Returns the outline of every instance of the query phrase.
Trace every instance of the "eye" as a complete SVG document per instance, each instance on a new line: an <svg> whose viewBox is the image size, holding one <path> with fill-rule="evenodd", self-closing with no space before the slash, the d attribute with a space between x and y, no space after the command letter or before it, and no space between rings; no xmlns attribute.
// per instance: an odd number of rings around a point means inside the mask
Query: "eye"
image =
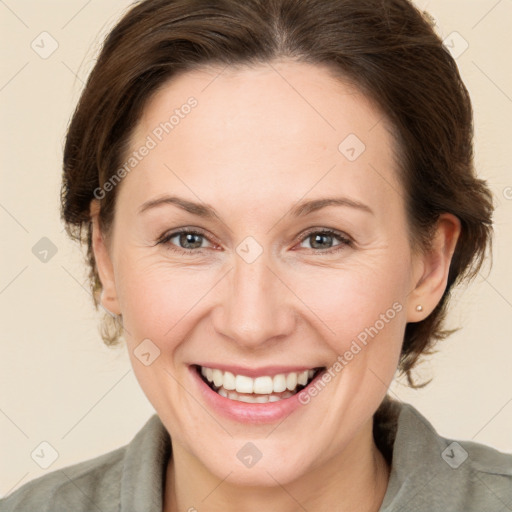
<svg viewBox="0 0 512 512"><path fill-rule="evenodd" d="M313 240L310 244L310 249L317 253L331 254L342 250L348 246L352 246L354 242L346 235L333 229L322 229L317 228L310 230L300 239L300 244L307 240ZM200 247L204 241L209 239L204 234L197 230L191 229L183 229L164 235L158 240L157 244L165 245L168 249L178 253L187 255L198 254L202 254L204 247ZM332 243L333 239L337 239L339 243L333 246ZM176 239L175 243L172 239Z"/></svg>
<svg viewBox="0 0 512 512"><path fill-rule="evenodd" d="M320 230L317 228L309 231L301 237L301 243L307 240L310 240L310 248L316 252L327 253L334 253L344 249L348 246L352 246L353 242L347 235L332 229L326 229ZM337 239L340 243L333 246L332 243L333 239Z"/></svg>
<svg viewBox="0 0 512 512"><path fill-rule="evenodd" d="M165 245L171 250L181 254L185 254L189 255L193 253L200 254L203 252L201 246L202 242L208 239L201 232L190 229L181 229L180 231L172 232L174 233L165 234L158 240L157 244ZM171 241L176 238L176 243Z"/></svg>

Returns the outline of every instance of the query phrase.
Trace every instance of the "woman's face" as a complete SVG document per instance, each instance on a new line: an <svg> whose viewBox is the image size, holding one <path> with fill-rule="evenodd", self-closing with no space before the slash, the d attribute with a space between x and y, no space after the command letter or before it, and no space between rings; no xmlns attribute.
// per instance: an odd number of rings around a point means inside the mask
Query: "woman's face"
<svg viewBox="0 0 512 512"><path fill-rule="evenodd" d="M101 269L103 282L112 281L113 290L105 305L123 316L126 341L137 380L173 438L174 450L221 479L230 473L230 482L267 485L285 484L343 454L357 453L357 446L370 441L372 415L383 398L396 370L406 322L413 319L410 294L423 271L410 249L403 195L393 154L393 140L381 113L357 90L334 79L325 68L301 63L283 62L242 69L215 69L187 72L166 85L150 101L131 140L126 176L120 184L109 252L111 265ZM320 368L327 370L299 394L293 385L303 372ZM209 373L216 386L237 387L221 396L199 376L201 368L217 369ZM251 385L259 391L250 395L265 403L242 402ZM289 385L295 394L287 398L282 386ZM322 205L316 202L328 199L339 201ZM179 235L184 228L197 234Z"/></svg>

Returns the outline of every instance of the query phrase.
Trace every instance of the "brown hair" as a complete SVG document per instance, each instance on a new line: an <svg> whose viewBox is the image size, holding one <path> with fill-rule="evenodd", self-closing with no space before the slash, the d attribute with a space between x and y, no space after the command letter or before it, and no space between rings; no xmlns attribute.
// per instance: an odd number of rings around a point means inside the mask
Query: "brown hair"
<svg viewBox="0 0 512 512"><path fill-rule="evenodd" d="M91 244L91 226L89 207L95 191L109 180L120 166L132 132L149 98L174 75L207 65L233 66L258 64L283 59L326 65L339 76L354 83L379 106L393 127L399 152L400 175L406 200L413 243L425 247L440 213L449 212L460 218L462 230L450 268L446 291L434 311L421 322L407 324L399 368L412 386L411 371L421 354L431 353L434 343L451 333L443 328L449 294L454 284L475 276L481 266L492 237L492 196L485 183L476 177L473 161L473 127L471 102L454 61L429 23L428 15L420 12L407 0L145 0L132 7L109 34L86 84L68 129L63 158L62 214L69 235L86 244L94 302L98 308L98 292L101 288ZM116 191L116 187L101 200L100 223L107 233L114 215ZM116 344L123 330L105 317L102 334L106 345Z"/></svg>

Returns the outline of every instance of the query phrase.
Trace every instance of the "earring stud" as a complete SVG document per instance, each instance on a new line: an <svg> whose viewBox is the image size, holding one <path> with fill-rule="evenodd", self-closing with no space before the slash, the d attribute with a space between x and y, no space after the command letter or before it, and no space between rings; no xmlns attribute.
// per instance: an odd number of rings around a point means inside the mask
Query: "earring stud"
<svg viewBox="0 0 512 512"><path fill-rule="evenodd" d="M423 311L423 306L421 305L417 305L416 307L416 311L420 312Z"/></svg>

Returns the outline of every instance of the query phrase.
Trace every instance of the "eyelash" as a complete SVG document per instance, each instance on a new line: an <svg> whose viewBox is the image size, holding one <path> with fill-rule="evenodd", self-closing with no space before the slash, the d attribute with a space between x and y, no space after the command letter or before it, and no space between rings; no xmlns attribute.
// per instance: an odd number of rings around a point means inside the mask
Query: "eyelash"
<svg viewBox="0 0 512 512"><path fill-rule="evenodd" d="M343 233L330 229L321 229L316 228L307 231L298 241L299 244L308 239L311 235L318 234L332 236L338 239L342 243L327 250L315 249L309 249L318 254L331 254L336 253L342 250L346 247L353 247L353 241ZM193 229L185 228L169 234L164 234L157 242L157 244L167 245L168 249L179 254L186 255L203 254L203 249L184 249L169 243L172 238L182 234L191 234L200 236L207 240L209 239L201 232Z"/></svg>

